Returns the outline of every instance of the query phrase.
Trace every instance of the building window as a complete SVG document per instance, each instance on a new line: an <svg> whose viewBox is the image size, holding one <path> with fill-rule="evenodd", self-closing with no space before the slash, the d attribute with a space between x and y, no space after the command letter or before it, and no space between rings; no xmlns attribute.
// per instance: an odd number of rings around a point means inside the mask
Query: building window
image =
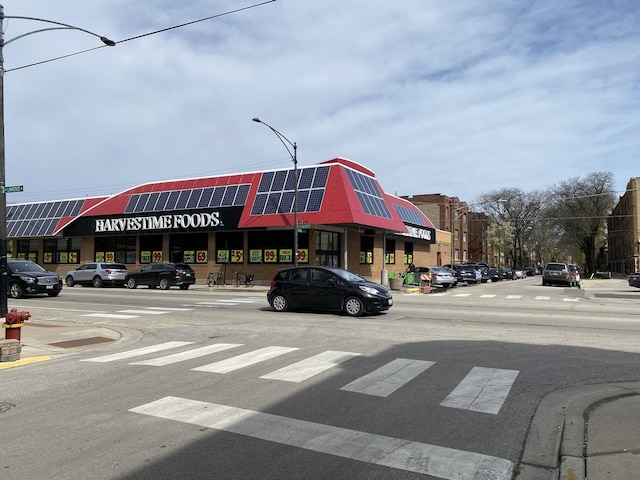
<svg viewBox="0 0 640 480"><path fill-rule="evenodd" d="M404 245L404 265L408 265L413 263L413 249L414 245L413 242L405 242Z"/></svg>
<svg viewBox="0 0 640 480"><path fill-rule="evenodd" d="M455 229L454 234L454 238L457 242L459 239L459 230L457 229Z"/></svg>
<svg viewBox="0 0 640 480"><path fill-rule="evenodd" d="M340 235L335 232L321 231L319 230L315 232L316 262L317 265L323 265L337 267L339 266L340 252L339 253L340 243L339 245Z"/></svg>
<svg viewBox="0 0 640 480"><path fill-rule="evenodd" d="M140 236L140 264L163 262L163 234L157 235L144 235Z"/></svg>
<svg viewBox="0 0 640 480"><path fill-rule="evenodd" d="M374 259L373 257L374 241L374 237L372 236L361 235L360 240L360 264L373 264Z"/></svg>
<svg viewBox="0 0 640 480"><path fill-rule="evenodd" d="M80 256L80 248L81 238L59 238L57 239L45 239L44 244L43 263L48 264L54 263L57 264L78 264Z"/></svg>
<svg viewBox="0 0 640 480"><path fill-rule="evenodd" d="M456 249L454 251L454 261L459 261L459 251L460 250Z"/></svg>
<svg viewBox="0 0 640 480"><path fill-rule="evenodd" d="M386 239L385 246L385 264L395 264L395 240L391 239Z"/></svg>
<svg viewBox="0 0 640 480"><path fill-rule="evenodd" d="M465 242L466 244L467 240L467 232L465 231L463 231L463 242Z"/></svg>
<svg viewBox="0 0 640 480"><path fill-rule="evenodd" d="M16 258L21 259L25 259L33 261L38 262L38 239L18 239L16 247Z"/></svg>
<svg viewBox="0 0 640 480"><path fill-rule="evenodd" d="M220 232L216 234L216 263L222 264L229 263L241 264L244 263L244 236L243 232Z"/></svg>
<svg viewBox="0 0 640 480"><path fill-rule="evenodd" d="M249 263L262 264L293 263L293 233L289 230L278 230L274 231L249 231L248 237ZM298 233L298 263L309 263L309 235L308 230L304 230ZM229 241L221 233L217 237L217 250L223 257L228 249L230 255L233 253L226 243L222 243Z"/></svg>
<svg viewBox="0 0 640 480"><path fill-rule="evenodd" d="M170 236L170 262L194 264L195 263L206 263L208 259L208 233L191 233L189 234L174 234Z"/></svg>
<svg viewBox="0 0 640 480"><path fill-rule="evenodd" d="M111 262L131 264L136 264L136 236L117 236L115 237L96 237L94 241L95 248L94 261L99 262Z"/></svg>

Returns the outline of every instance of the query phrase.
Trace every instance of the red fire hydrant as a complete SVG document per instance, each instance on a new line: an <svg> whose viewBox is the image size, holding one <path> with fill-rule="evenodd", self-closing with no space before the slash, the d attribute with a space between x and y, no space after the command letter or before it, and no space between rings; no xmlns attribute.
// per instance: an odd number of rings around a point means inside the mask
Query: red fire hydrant
<svg viewBox="0 0 640 480"><path fill-rule="evenodd" d="M26 311L18 312L15 308L6 314L5 319L5 323L2 325L5 330L5 339L10 339L21 340L21 329L24 325L24 322L30 318L30 313Z"/></svg>

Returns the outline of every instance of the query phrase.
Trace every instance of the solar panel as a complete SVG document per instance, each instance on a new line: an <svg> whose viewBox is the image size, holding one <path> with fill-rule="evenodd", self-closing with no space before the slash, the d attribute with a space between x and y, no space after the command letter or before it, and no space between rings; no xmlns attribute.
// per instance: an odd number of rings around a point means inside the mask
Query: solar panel
<svg viewBox="0 0 640 480"><path fill-rule="evenodd" d="M353 188L356 193L364 212L371 215L389 219L393 218L374 179L365 175L350 169L346 169L347 175Z"/></svg>
<svg viewBox="0 0 640 480"><path fill-rule="evenodd" d="M187 207L188 209L192 209L196 208L199 204L200 198L202 194L203 190L204 189L194 189L187 203Z"/></svg>
<svg viewBox="0 0 640 480"><path fill-rule="evenodd" d="M227 186L224 194L222 202L222 206L232 206L234 203L235 196L237 192L237 186Z"/></svg>
<svg viewBox="0 0 640 480"><path fill-rule="evenodd" d="M421 226L427 226L419 212L403 206L394 204L395 209L398 214L403 221L403 222Z"/></svg>

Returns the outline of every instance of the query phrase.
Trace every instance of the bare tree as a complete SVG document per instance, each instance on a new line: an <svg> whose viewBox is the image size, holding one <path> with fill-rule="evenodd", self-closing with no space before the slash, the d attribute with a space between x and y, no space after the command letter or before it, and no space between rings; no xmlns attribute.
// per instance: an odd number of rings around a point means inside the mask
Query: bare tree
<svg viewBox="0 0 640 480"><path fill-rule="evenodd" d="M614 207L616 199L614 189L614 175L610 172L594 172L581 177L576 177L559 183L550 189L549 196L550 201L545 215L561 228L566 240L575 244L584 255L585 267L586 272L591 273L596 271L597 238L604 236L604 230L606 223L606 219Z"/></svg>

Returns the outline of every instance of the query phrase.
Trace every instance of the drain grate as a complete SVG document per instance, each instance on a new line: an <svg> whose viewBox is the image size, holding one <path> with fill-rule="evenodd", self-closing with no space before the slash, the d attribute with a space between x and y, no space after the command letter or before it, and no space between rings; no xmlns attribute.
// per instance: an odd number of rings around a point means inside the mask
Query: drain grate
<svg viewBox="0 0 640 480"><path fill-rule="evenodd" d="M65 348L70 348L89 345L100 343L112 342L116 340L111 338L101 337L91 337L89 338L79 339L75 340L63 341L51 343L48 345Z"/></svg>

